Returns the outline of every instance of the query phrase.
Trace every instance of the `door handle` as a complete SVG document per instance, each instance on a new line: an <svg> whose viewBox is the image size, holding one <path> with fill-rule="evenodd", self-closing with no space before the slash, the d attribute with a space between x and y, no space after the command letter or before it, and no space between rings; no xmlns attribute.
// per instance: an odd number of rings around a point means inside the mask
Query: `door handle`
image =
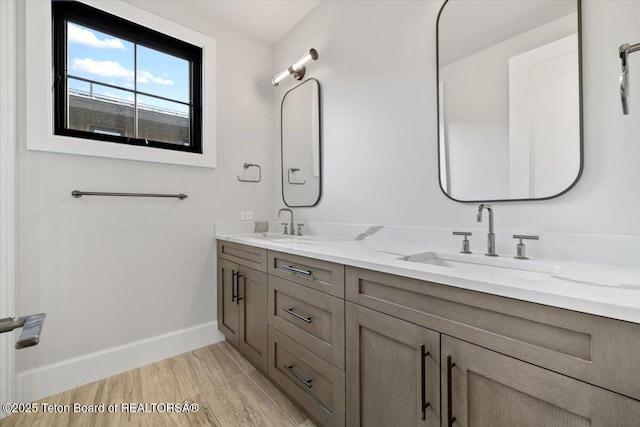
<svg viewBox="0 0 640 427"><path fill-rule="evenodd" d="M452 427L454 422L456 421L456 417L453 416L452 393L452 368L457 365L452 362L452 358L450 354L447 357L447 426Z"/></svg>
<svg viewBox="0 0 640 427"><path fill-rule="evenodd" d="M15 349L20 349L37 345L39 342L41 331L46 314L44 313L40 313L18 318L11 317L0 319L0 333L5 333L21 327L24 328L15 344Z"/></svg>
<svg viewBox="0 0 640 427"><path fill-rule="evenodd" d="M422 401L421 399L422 405L422 415L421 419L426 421L426 410L430 405L430 403L426 401L426 358L431 354L426 351L425 345L421 345L421 385Z"/></svg>
<svg viewBox="0 0 640 427"><path fill-rule="evenodd" d="M235 302L236 294L236 275L239 273L234 270L232 270L232 296L231 301L234 302Z"/></svg>
<svg viewBox="0 0 640 427"><path fill-rule="evenodd" d="M240 297L239 292L239 282L240 278L242 278L246 277L239 272L237 272L236 275L236 304L239 305L241 300L244 300L244 297Z"/></svg>

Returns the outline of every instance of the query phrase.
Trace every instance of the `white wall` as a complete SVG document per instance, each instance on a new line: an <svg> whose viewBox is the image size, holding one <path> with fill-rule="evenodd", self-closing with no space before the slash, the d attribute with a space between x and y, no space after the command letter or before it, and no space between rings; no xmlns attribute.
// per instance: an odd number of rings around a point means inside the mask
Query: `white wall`
<svg viewBox="0 0 640 427"><path fill-rule="evenodd" d="M310 47L316 48L321 58L308 69L309 76L319 78L323 88L324 134L324 196L318 208L297 209L297 219L334 222L437 226L463 228L475 227L475 204L460 204L447 199L438 187L436 110L435 25L441 1L387 2L330 1L322 3L275 45L275 71L283 69ZM640 202L637 186L640 181L640 170L637 166L640 155L640 103L634 104L631 115L622 116L617 86L620 64L617 52L619 44L640 42L640 30L635 19L640 13L640 2L585 0L583 4L583 56L585 165L582 178L569 193L550 201L495 203L496 228L529 231L555 231L585 233L640 234L640 223L637 219ZM640 82L640 58L631 55L631 79ZM273 199L276 207L282 204L278 191ZM640 83L631 91L640 99ZM292 83L289 79L280 90L285 90Z"/></svg>
<svg viewBox="0 0 640 427"><path fill-rule="evenodd" d="M37 387L37 377L54 364L137 341L200 325L209 325L205 339L214 339L216 312L214 222L238 220L240 210L253 210L257 218L267 218L275 186L271 177L274 127L273 92L270 83L273 66L272 47L245 37L171 2L155 1L130 1L135 5L211 36L217 40L218 168L212 169L31 151L26 150L24 102L19 109L19 252L18 313L46 312L47 316L40 345L19 353L19 379L37 389L21 393L27 398L41 397L57 385ZM122 198L72 198L70 192L75 189L101 191L187 193L187 200ZM265 172L260 184L239 183L236 178L245 162L259 163ZM19 99L24 93L24 32L19 33ZM186 346L184 337L177 335L172 349L157 351L156 358ZM123 357L122 369L139 360L133 352ZM21 3L18 28L24 29L25 9ZM77 382L96 379L78 374ZM74 385L61 378L53 378L58 384Z"/></svg>

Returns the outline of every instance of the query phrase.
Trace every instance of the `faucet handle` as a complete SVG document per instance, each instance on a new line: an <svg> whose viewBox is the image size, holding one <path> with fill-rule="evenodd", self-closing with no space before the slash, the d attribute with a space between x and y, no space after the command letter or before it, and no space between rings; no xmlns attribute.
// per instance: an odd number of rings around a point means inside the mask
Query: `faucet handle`
<svg viewBox="0 0 640 427"><path fill-rule="evenodd" d="M539 236L535 235L524 235L514 234L513 237L514 239L518 239L523 240L523 239L532 240L539 240Z"/></svg>
<svg viewBox="0 0 640 427"><path fill-rule="evenodd" d="M288 228L287 230L288 224L289 223L284 222L282 223L281 223L284 227L283 235L284 234L288 234Z"/></svg>
<svg viewBox="0 0 640 427"><path fill-rule="evenodd" d="M521 259L525 260L530 259L526 255L526 246L523 242L523 239L530 240L539 240L539 236L535 235L519 235L517 234L512 236L515 239L519 239L519 243L517 245L517 251L515 259Z"/></svg>
<svg viewBox="0 0 640 427"><path fill-rule="evenodd" d="M467 237L472 235L472 232L467 232L455 231L451 234L460 236L464 236L464 240L462 242L462 250L459 252L462 253L467 254L471 254L470 248L469 241Z"/></svg>
<svg viewBox="0 0 640 427"><path fill-rule="evenodd" d="M302 236L301 227L305 226L303 225L305 224L299 223L297 225L297 234L298 236Z"/></svg>

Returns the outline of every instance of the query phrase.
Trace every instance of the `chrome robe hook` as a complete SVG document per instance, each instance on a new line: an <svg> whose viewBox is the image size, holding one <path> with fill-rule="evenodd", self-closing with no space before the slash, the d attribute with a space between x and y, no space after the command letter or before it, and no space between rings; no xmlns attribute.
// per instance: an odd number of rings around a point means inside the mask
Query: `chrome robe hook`
<svg viewBox="0 0 640 427"><path fill-rule="evenodd" d="M630 97L628 55L631 53L640 50L640 43L632 45L626 43L619 46L619 55L621 59L622 67L620 78L620 93L623 112L624 116L629 114L629 95Z"/></svg>

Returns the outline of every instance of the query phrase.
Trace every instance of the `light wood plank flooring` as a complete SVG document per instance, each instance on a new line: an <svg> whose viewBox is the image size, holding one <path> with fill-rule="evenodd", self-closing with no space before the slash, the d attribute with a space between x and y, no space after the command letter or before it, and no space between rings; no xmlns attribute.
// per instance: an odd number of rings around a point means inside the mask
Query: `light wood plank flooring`
<svg viewBox="0 0 640 427"><path fill-rule="evenodd" d="M222 342L171 358L48 397L39 401L39 412L35 414L15 414L0 421L0 426L123 426L241 426L314 427L313 423L300 411L257 370L226 342ZM76 403L88 405L117 403L119 409L122 402L151 403L185 402L199 404L199 410L194 413L127 413L119 410L115 413L74 413L42 413L42 402L60 405L72 405Z"/></svg>

